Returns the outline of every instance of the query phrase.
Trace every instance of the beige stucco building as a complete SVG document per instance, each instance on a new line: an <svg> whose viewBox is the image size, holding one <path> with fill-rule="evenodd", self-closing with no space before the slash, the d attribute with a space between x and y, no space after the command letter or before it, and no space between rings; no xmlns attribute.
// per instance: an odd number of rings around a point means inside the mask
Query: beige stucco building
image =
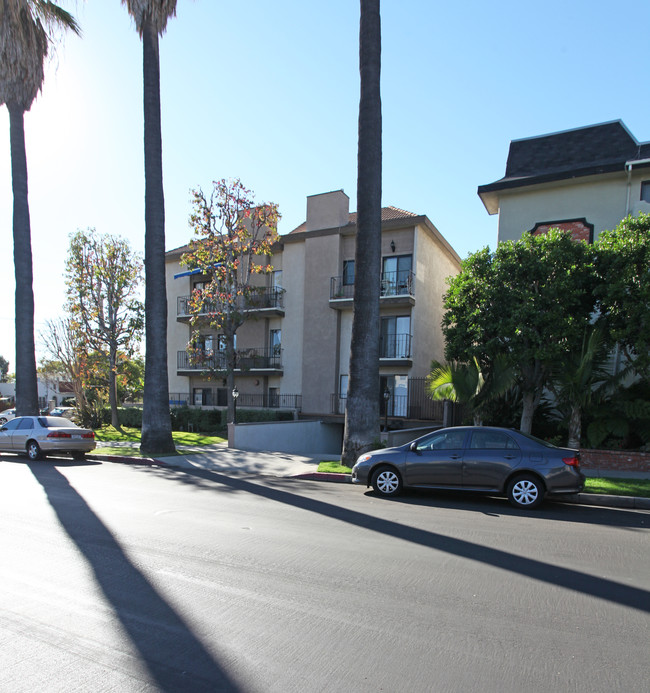
<svg viewBox="0 0 650 693"><path fill-rule="evenodd" d="M511 141L505 175L502 179L478 188L478 192L489 214L498 214L498 241L518 240L525 231L542 233L552 226L572 231L574 237L593 242L604 229L612 229L627 215L650 211L650 143L639 143L622 122L619 120L536 137Z"/></svg>
<svg viewBox="0 0 650 693"><path fill-rule="evenodd" d="M341 190L308 197L306 222L288 234L281 236L271 260L275 272L259 279L267 282L263 300L250 311L250 317L237 332L236 347L242 366L235 374L240 406L278 406L299 409L303 415L325 416L342 414L346 396L353 307L356 214L349 212L349 197ZM458 273L461 259L427 217L392 207L382 209L382 259L380 311L381 333L378 397L387 387L390 393L387 413L394 418L427 418L422 395L422 380L430 370L431 359L443 360L444 342L440 328L447 277ZM167 252L167 287L169 304L168 337L170 400L206 406L226 405L225 379L207 379L199 366L194 368L184 352L190 336L187 297L203 278L179 264L184 247ZM202 329L205 350L219 351L219 336Z"/></svg>

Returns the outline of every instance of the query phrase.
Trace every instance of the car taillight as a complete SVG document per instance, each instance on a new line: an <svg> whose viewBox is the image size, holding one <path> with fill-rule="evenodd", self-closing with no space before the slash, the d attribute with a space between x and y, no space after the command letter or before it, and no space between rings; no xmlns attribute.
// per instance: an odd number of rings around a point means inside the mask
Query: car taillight
<svg viewBox="0 0 650 693"><path fill-rule="evenodd" d="M57 431L53 431L53 432L48 433L47 438L71 438L71 434L69 433Z"/></svg>
<svg viewBox="0 0 650 693"><path fill-rule="evenodd" d="M572 457L563 458L564 465L565 464L569 466L579 467L580 461L578 456L574 456Z"/></svg>
<svg viewBox="0 0 650 693"><path fill-rule="evenodd" d="M94 439L95 435L93 431L82 434L82 438L93 439Z"/></svg>

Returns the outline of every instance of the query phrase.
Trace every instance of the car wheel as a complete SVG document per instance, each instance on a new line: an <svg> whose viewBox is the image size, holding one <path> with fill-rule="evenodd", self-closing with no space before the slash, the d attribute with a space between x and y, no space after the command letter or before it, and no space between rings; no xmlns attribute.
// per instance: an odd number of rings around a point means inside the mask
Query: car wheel
<svg viewBox="0 0 650 693"><path fill-rule="evenodd" d="M384 466L375 471L372 478L372 485L375 492L383 496L396 496L401 492L402 486L402 481L398 472L390 467Z"/></svg>
<svg viewBox="0 0 650 693"><path fill-rule="evenodd" d="M517 508L532 509L538 507L542 502L545 494L545 490L543 485L539 479L532 475L521 475L516 477L510 482L507 492L510 503Z"/></svg>
<svg viewBox="0 0 650 693"><path fill-rule="evenodd" d="M42 456L42 452L37 442L32 440L27 443L26 450L28 458L33 461L39 460Z"/></svg>
<svg viewBox="0 0 650 693"><path fill-rule="evenodd" d="M7 423L7 419L3 417L1 418L0 419L0 425L5 425L3 424Z"/></svg>

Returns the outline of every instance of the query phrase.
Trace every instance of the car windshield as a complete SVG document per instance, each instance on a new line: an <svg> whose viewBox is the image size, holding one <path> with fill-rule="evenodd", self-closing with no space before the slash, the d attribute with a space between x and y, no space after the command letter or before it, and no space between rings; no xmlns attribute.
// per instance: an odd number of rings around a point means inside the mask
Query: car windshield
<svg viewBox="0 0 650 693"><path fill-rule="evenodd" d="M74 428L78 426L75 423L63 417L58 417L49 416L45 417L39 417L38 421L41 426L45 428Z"/></svg>

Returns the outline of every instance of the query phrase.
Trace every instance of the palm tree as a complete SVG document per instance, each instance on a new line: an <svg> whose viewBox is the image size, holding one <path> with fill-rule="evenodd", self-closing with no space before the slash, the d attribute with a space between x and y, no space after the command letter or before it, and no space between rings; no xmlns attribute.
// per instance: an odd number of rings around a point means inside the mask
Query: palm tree
<svg viewBox="0 0 650 693"><path fill-rule="evenodd" d="M38 414L37 376L35 354L33 276L27 169L24 123L24 113L28 111L43 85L45 60L56 32L68 29L80 34L76 20L67 12L52 2L41 0L0 0L0 105L6 104L9 112L13 199L13 224L15 287L16 399L17 416Z"/></svg>
<svg viewBox="0 0 650 693"><path fill-rule="evenodd" d="M379 400L379 356L380 326L379 314L381 255L382 132L382 120L380 90L381 44L380 0L360 0L360 95L358 133L357 223L355 262L354 306L349 373L349 386L346 405L345 428L342 458L343 463L352 466L359 454L367 450L379 436L380 421Z"/></svg>
<svg viewBox="0 0 650 693"><path fill-rule="evenodd" d="M435 400L445 400L468 405L472 411L474 425L482 425L482 412L487 403L502 394L511 387L515 379L515 371L505 358L500 357L495 360L487 374L483 372L476 358L468 364L460 363L453 363L444 365L434 361L431 365L432 371L427 377L427 390L430 397Z"/></svg>
<svg viewBox="0 0 650 693"><path fill-rule="evenodd" d="M582 419L584 411L604 401L618 382L629 373L629 367L612 375L609 365L610 357L601 331L595 327L585 332L580 352L571 352L553 367L549 387L554 395L559 409L568 416L569 426L567 446L575 449L579 448L582 434Z"/></svg>
<svg viewBox="0 0 650 693"><path fill-rule="evenodd" d="M168 19L176 14L177 0L121 0L133 18L143 44L144 140L145 183L145 376L141 452L148 454L171 452L175 449L171 432L167 359L167 303L165 269L165 235L164 198L162 174L162 142L161 127L159 37L165 30Z"/></svg>

